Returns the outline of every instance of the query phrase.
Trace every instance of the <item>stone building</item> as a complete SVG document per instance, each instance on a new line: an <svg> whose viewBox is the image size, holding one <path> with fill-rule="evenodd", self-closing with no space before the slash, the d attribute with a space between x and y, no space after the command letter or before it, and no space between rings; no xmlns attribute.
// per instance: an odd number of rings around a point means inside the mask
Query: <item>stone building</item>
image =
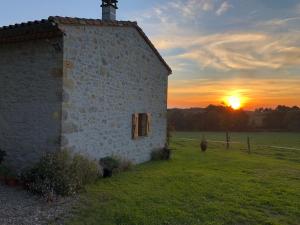
<svg viewBox="0 0 300 225"><path fill-rule="evenodd" d="M164 147L166 140L168 75L172 74L170 68L136 22L122 21L115 21L115 12L116 6L109 1L103 1L103 20L60 17L50 17L46 20L23 23L0 28L0 148L8 153L7 160L8 165L18 170L22 169L33 164L44 154L62 149L67 149L87 155L94 160L106 156L117 155L137 163L148 161L152 150Z"/></svg>

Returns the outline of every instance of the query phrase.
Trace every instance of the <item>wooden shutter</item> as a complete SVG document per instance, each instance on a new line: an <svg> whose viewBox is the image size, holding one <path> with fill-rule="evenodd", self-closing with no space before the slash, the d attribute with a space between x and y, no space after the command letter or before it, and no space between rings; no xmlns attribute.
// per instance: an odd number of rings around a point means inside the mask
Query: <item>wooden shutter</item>
<svg viewBox="0 0 300 225"><path fill-rule="evenodd" d="M136 113L132 115L132 139L137 139L139 135L138 132L138 117L139 117L137 113Z"/></svg>
<svg viewBox="0 0 300 225"><path fill-rule="evenodd" d="M147 122L146 135L149 135L151 130L151 114L149 113L147 113Z"/></svg>

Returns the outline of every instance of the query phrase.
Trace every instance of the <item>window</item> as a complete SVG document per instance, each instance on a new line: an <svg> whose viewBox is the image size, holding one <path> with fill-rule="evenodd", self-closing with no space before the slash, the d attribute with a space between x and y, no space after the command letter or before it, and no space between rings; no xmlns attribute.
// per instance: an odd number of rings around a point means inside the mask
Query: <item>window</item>
<svg viewBox="0 0 300 225"><path fill-rule="evenodd" d="M146 113L137 113L132 115L132 137L133 139L137 139L139 137L145 137L149 135L150 129L150 121L151 117L150 114Z"/></svg>
<svg viewBox="0 0 300 225"><path fill-rule="evenodd" d="M147 114L139 114L138 117L138 136L140 137L147 136Z"/></svg>

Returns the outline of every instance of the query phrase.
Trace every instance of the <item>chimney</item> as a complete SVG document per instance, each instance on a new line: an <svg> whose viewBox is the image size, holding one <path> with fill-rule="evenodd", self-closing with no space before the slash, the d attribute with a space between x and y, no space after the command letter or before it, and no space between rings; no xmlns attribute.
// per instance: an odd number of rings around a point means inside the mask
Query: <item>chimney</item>
<svg viewBox="0 0 300 225"><path fill-rule="evenodd" d="M115 21L116 19L116 11L118 8L117 6L118 0L102 0L102 6L101 4L102 10L102 20L107 21Z"/></svg>

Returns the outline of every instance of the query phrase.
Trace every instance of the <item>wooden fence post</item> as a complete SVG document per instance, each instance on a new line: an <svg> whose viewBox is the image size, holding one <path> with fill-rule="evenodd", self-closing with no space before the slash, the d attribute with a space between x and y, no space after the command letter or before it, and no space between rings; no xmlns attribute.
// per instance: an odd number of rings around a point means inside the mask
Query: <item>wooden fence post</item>
<svg viewBox="0 0 300 225"><path fill-rule="evenodd" d="M226 133L226 149L229 149L230 145L230 138L228 130Z"/></svg>
<svg viewBox="0 0 300 225"><path fill-rule="evenodd" d="M250 139L249 135L247 138L248 154L249 153L250 155L251 152Z"/></svg>

